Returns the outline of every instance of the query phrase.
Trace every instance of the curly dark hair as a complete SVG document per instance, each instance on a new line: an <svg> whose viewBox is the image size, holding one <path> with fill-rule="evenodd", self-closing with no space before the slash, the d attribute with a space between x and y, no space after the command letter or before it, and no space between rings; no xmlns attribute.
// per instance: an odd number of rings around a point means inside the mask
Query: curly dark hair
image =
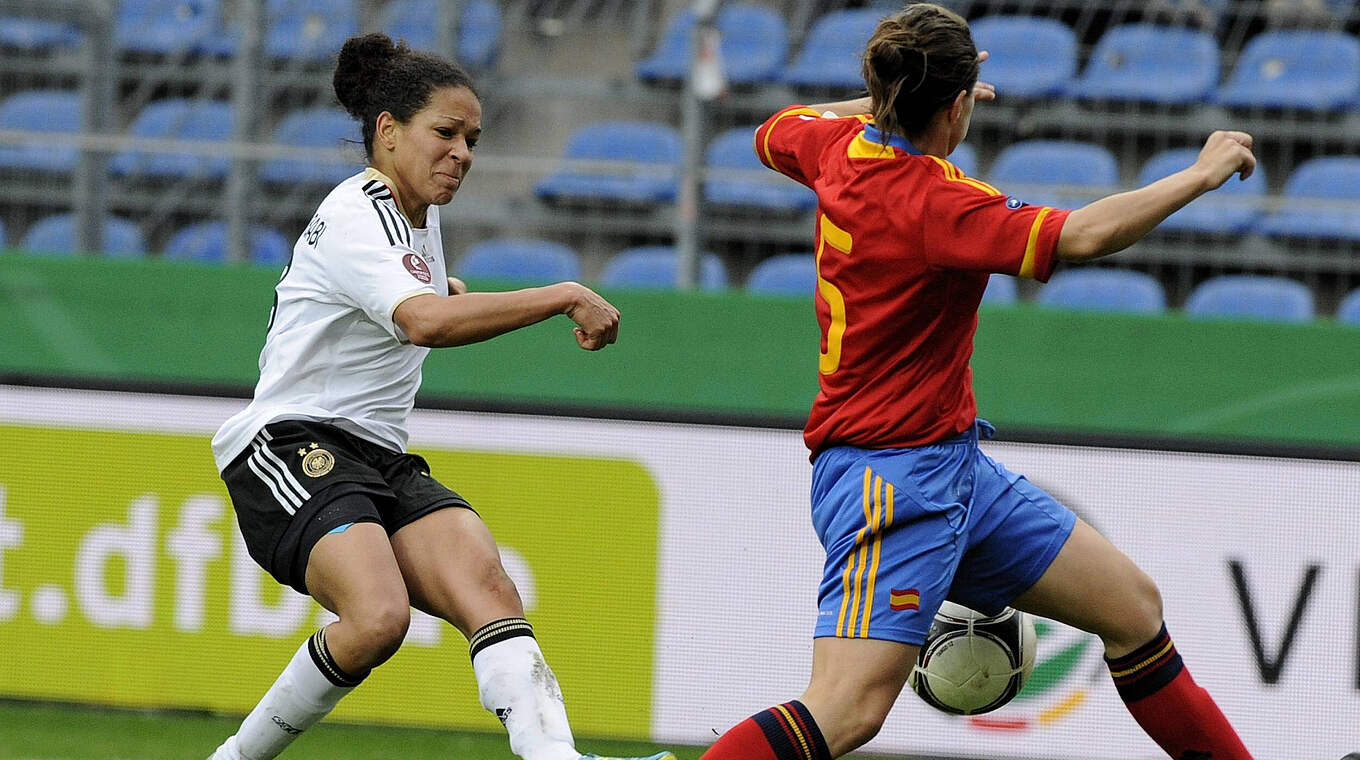
<svg viewBox="0 0 1360 760"><path fill-rule="evenodd" d="M333 78L333 87L339 103L355 118L361 122L365 154L372 159L372 145L378 116L384 111L390 112L399 123L408 123L411 117L427 105L433 92L442 87L464 87L476 94L471 78L463 69L453 62L437 56L411 50L404 42L395 42L385 34L374 33L349 38L341 48Z"/></svg>

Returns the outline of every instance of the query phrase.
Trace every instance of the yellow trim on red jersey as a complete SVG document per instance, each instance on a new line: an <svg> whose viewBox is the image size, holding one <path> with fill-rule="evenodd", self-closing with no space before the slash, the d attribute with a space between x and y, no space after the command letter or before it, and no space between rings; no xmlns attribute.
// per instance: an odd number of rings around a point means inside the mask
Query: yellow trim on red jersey
<svg viewBox="0 0 1360 760"><path fill-rule="evenodd" d="M1035 276L1035 264L1038 239L1044 219L1053 209L1049 207L1042 207L1037 214L1029 232L1024 255L1019 272L1019 276L1031 279Z"/></svg>
<svg viewBox="0 0 1360 760"><path fill-rule="evenodd" d="M782 171L776 166L769 148L770 135L777 124L784 119L790 116L797 115L811 116L816 117L821 116L815 110L802 106L791 106L782 113L775 116L765 129L764 139L757 147L758 155L762 156L766 166L777 171Z"/></svg>
<svg viewBox="0 0 1360 760"><path fill-rule="evenodd" d="M948 160L933 155L925 154L940 165L947 181L962 183L973 187L991 196L1003 195L998 189L982 181L969 178Z"/></svg>
<svg viewBox="0 0 1360 760"><path fill-rule="evenodd" d="M861 131L848 145L847 156L852 159L888 159L896 157L896 153L891 146L869 140Z"/></svg>

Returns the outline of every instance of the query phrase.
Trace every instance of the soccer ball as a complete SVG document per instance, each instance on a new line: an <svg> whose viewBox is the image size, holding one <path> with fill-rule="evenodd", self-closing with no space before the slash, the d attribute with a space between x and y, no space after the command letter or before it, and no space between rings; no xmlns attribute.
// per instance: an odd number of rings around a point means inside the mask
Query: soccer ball
<svg viewBox="0 0 1360 760"><path fill-rule="evenodd" d="M944 602L936 615L918 655L917 662L908 682L922 699L933 707L950 714L967 715L990 712L1008 703L1021 690L1031 673L1035 660L1037 639L1032 617L1026 613L1009 608L994 616L986 616L958 604Z"/></svg>

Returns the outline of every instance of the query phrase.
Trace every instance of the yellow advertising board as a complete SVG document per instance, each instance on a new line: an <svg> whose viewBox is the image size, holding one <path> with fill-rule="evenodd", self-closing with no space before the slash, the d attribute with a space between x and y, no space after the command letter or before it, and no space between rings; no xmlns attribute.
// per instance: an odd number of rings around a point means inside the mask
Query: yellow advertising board
<svg viewBox="0 0 1360 760"><path fill-rule="evenodd" d="M313 601L277 584L251 562L241 542L232 509L208 451L208 436L78 429L67 426L0 425L0 652L0 696L64 700L113 705L207 709L239 714L249 710L307 635L330 618ZM563 687L574 728L581 735L647 737L653 684L659 501L658 488L644 467L626 460L492 451L420 449L437 477L469 499L497 536L508 568L520 587L539 640ZM497 730L497 721L480 707L463 636L444 622L416 614L405 647L338 707L336 718L367 722Z"/></svg>

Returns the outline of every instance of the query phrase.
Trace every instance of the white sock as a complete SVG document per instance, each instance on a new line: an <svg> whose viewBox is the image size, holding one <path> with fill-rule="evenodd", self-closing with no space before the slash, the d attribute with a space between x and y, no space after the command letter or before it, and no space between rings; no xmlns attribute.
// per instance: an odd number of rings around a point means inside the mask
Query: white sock
<svg viewBox="0 0 1360 760"><path fill-rule="evenodd" d="M330 712L342 697L350 692L361 678L353 681L351 685L340 686L336 681L350 681L348 675L339 671L324 644L324 628L300 647L279 677L244 721L234 736L229 738L215 754L212 760L268 760L277 756L301 733L319 721ZM322 667L333 669L334 675L330 677L323 673Z"/></svg>
<svg viewBox="0 0 1360 760"><path fill-rule="evenodd" d="M547 664L527 622L517 617L489 623L474 634L470 642L473 664L482 705L501 720L507 730L512 751L523 760L578 760L580 753L576 751L559 684Z"/></svg>

